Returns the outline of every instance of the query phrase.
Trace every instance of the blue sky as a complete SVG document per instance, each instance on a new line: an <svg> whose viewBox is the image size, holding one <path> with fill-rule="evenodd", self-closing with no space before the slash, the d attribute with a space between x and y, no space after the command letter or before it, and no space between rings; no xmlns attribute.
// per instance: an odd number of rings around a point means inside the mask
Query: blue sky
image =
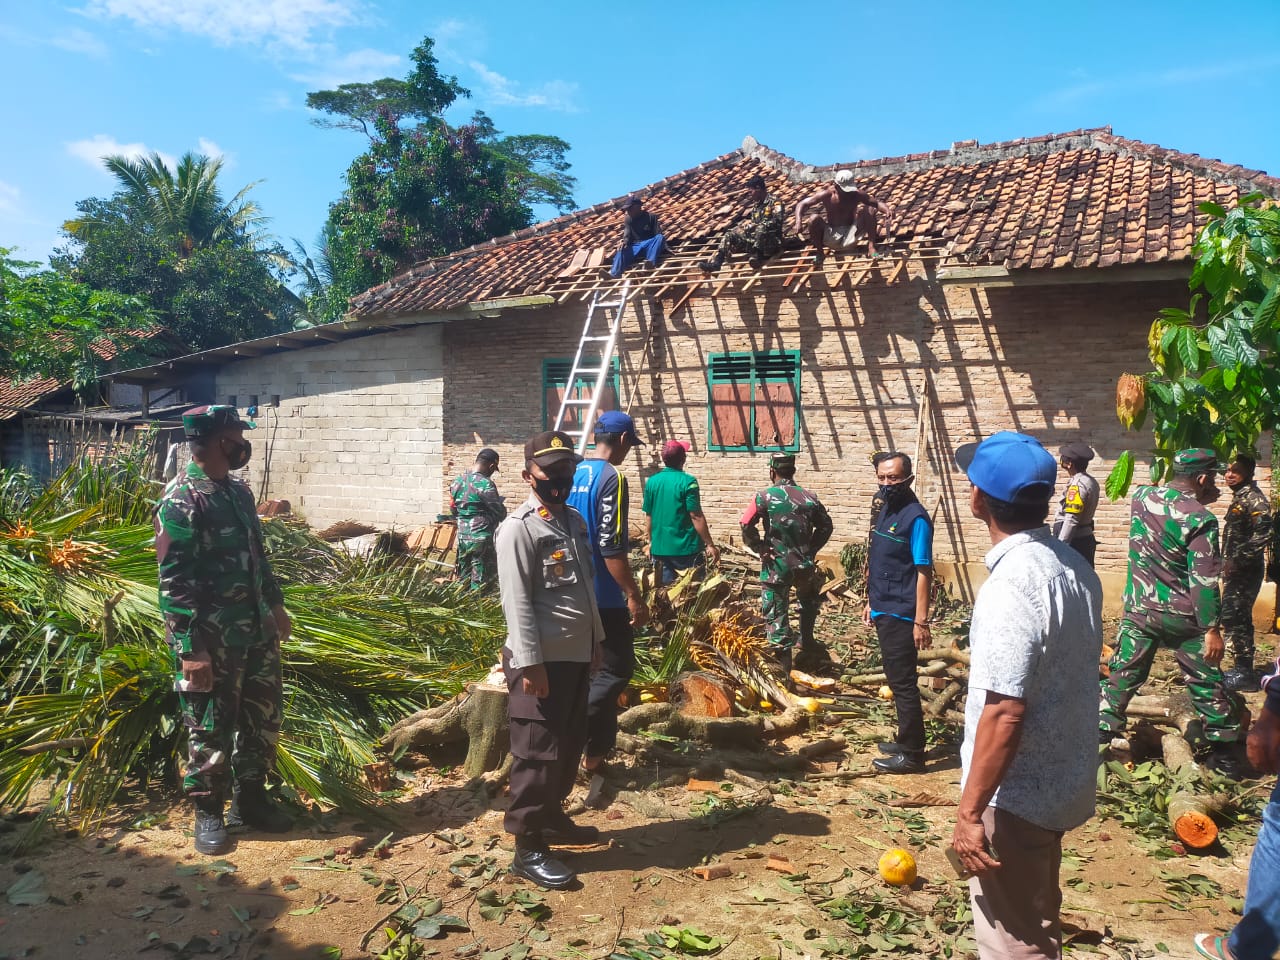
<svg viewBox="0 0 1280 960"><path fill-rule="evenodd" d="M315 128L303 101L307 91L408 72L408 54L424 35L435 37L441 68L474 92L451 119L484 109L502 131L557 134L571 143L577 202L584 206L614 197L735 149L747 134L803 162L830 163L942 148L961 138L991 141L1111 124L1117 134L1280 174L1280 133L1274 101L1280 80L1280 2L1245 0L1216 9L1202 2L903 2L668 2L628 3L369 0L74 0L70 3L0 1L0 82L7 94L0 153L0 244L38 261L62 241L58 230L80 198L110 195L114 185L97 160L103 154L157 150L172 158L188 150L224 155L227 193L260 179L251 195L271 219L268 229L290 246L293 237L312 245L349 161L365 147L360 134Z"/></svg>

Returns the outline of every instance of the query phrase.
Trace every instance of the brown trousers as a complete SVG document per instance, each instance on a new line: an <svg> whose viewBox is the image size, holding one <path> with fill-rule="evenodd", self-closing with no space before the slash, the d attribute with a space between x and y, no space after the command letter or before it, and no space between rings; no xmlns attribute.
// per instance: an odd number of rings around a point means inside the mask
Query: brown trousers
<svg viewBox="0 0 1280 960"><path fill-rule="evenodd" d="M990 805L982 817L991 848L1001 863L1000 869L969 880L975 935L981 960L1021 960L1025 958L1059 958L1061 954L1061 933L1060 912L1062 897L1059 883L1062 832L1048 830Z"/></svg>
<svg viewBox="0 0 1280 960"><path fill-rule="evenodd" d="M545 664L548 677L549 696L540 699L521 691L521 671L510 668L508 651L503 650L503 668L509 691L508 705L512 762L509 786L510 803L503 822L506 831L531 843L540 842L542 829L555 825L564 816L562 805L572 790L585 743L589 663L551 662Z"/></svg>

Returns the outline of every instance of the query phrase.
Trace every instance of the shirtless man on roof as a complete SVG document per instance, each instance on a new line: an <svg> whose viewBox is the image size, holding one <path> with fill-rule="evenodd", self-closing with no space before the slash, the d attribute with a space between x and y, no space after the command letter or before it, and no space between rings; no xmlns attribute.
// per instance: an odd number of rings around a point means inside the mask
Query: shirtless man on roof
<svg viewBox="0 0 1280 960"><path fill-rule="evenodd" d="M834 182L816 193L799 201L795 211L795 232L804 237L803 218L806 210L821 204L823 212L812 216L808 223L807 235L815 248L814 265L820 267L824 263L826 247L839 251L852 248L857 240L866 238L870 256L877 256L875 244L878 225L878 214L883 216L886 236L891 236L894 211L890 206L858 189L853 173L848 170L841 170L834 176Z"/></svg>

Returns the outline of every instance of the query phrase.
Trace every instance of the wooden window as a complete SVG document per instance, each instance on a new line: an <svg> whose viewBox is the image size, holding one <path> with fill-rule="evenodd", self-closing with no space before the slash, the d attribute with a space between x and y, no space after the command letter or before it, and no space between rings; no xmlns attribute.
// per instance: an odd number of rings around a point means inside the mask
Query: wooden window
<svg viewBox="0 0 1280 960"><path fill-rule="evenodd" d="M727 451L773 451L794 452L799 449L800 389L800 356L798 351L714 354L709 357L708 376L709 407L708 412L709 449Z"/></svg>
<svg viewBox="0 0 1280 960"><path fill-rule="evenodd" d="M595 376L579 376L571 388L568 382L572 366L572 358L544 360L542 377L543 395L543 428L547 430L553 429L566 389L572 389L571 399L589 399L595 383ZM618 409L618 364L616 356L611 362L610 373L602 392L597 412ZM580 418L587 408L574 406L567 409L565 422L561 425L561 429L572 432L580 429ZM599 357L583 356L580 366L587 369L600 367Z"/></svg>

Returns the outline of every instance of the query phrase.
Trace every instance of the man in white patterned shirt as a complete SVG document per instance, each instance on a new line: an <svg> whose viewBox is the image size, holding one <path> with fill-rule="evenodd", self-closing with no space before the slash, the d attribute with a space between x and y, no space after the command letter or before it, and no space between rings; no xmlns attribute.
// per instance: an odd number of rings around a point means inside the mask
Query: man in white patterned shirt
<svg viewBox="0 0 1280 960"><path fill-rule="evenodd" d="M1094 812L1096 766L1097 666L1102 645L1100 580L1082 556L1052 535L1045 523L1056 474L1056 460L1032 437L1005 431L957 450L955 459L971 480L971 512L988 527L992 547L983 560L991 573L976 597L971 626L971 661L962 762L962 792L952 846L969 873L976 939L981 958L1061 957L1060 883L1062 833L1086 822Z"/></svg>

